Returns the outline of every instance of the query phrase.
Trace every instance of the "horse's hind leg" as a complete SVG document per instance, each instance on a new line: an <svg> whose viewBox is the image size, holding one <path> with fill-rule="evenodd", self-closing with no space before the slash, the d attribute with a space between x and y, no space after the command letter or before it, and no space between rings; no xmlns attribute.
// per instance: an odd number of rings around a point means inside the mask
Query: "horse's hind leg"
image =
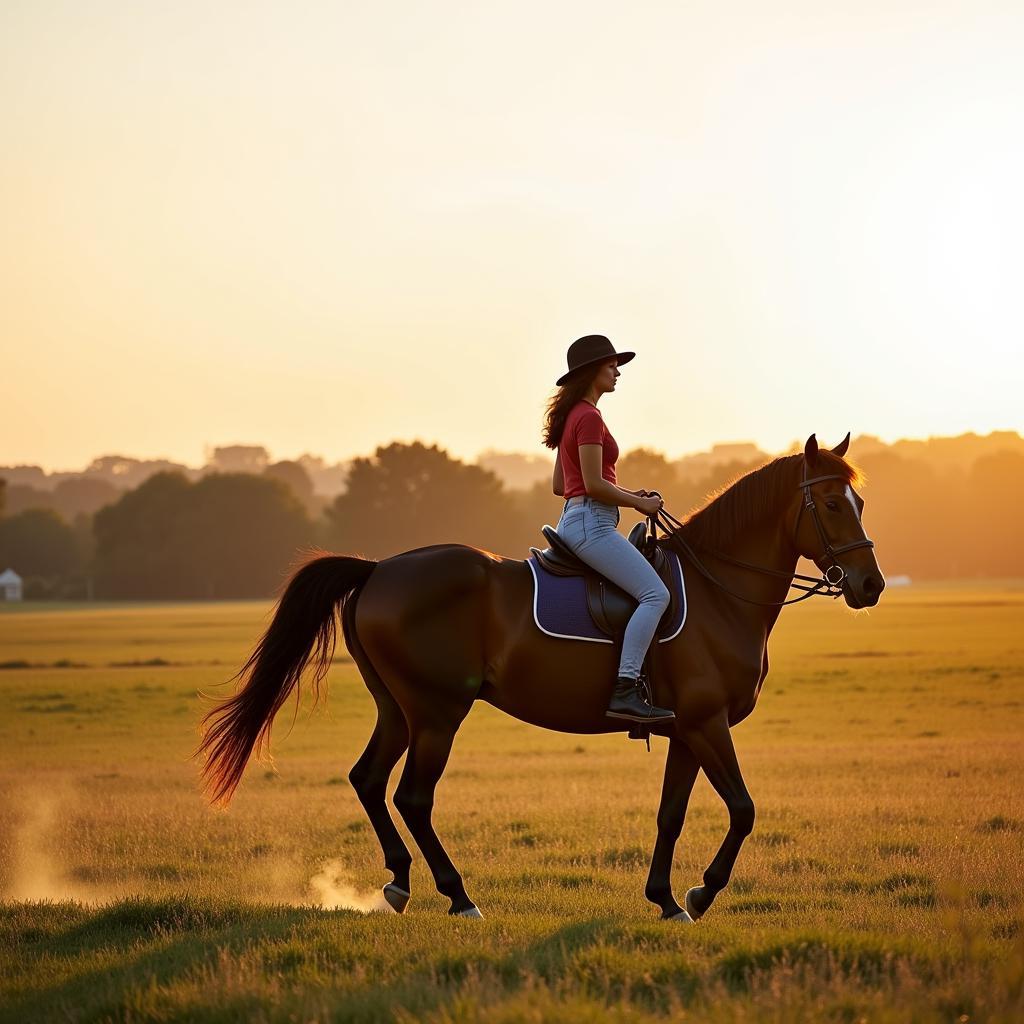
<svg viewBox="0 0 1024 1024"><path fill-rule="evenodd" d="M469 707L457 710L453 707L447 721L439 723L436 716L429 724L411 724L409 751L400 781L395 793L394 801L428 864L439 892L452 900L448 914L475 917L482 916L466 892L462 878L433 829L431 819L436 785L448 760L455 733Z"/></svg>
<svg viewBox="0 0 1024 1024"><path fill-rule="evenodd" d="M396 912L403 913L411 894L410 878L411 856L393 821L386 802L386 789L392 770L408 746L408 730L405 719L398 705L390 695L374 695L378 705L378 719L368 744L348 776L370 820L384 853L385 867L393 873L393 880L384 886L383 893L387 901Z"/></svg>
<svg viewBox="0 0 1024 1024"><path fill-rule="evenodd" d="M348 776L371 822L383 851L386 868L392 872L394 880L383 887L384 897L396 912L403 913L411 894L410 877L411 855L395 825L386 802L386 788L393 769L408 747L409 737L407 723L402 709L371 662L356 633L353 621L356 601L350 600L345 603L342 620L346 643L369 691L374 698L378 711L378 719L368 744Z"/></svg>

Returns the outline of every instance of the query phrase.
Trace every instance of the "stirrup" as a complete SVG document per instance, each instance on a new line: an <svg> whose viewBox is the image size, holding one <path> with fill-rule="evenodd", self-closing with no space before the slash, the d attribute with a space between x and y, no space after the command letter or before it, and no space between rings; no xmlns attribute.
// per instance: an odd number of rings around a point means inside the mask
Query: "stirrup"
<svg viewBox="0 0 1024 1024"><path fill-rule="evenodd" d="M650 752L651 748L650 738L651 736L651 726L638 723L633 723L630 728L627 735L629 739L644 740L646 743L647 752Z"/></svg>

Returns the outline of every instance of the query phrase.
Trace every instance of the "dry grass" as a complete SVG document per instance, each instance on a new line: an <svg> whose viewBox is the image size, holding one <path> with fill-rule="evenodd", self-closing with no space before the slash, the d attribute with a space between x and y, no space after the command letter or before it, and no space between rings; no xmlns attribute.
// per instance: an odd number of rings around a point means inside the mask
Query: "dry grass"
<svg viewBox="0 0 1024 1024"><path fill-rule="evenodd" d="M593 738L540 732L479 705L462 729L438 794L435 822L486 920L451 919L420 858L413 869L413 901L406 916L325 907L374 906L384 873L379 848L345 776L371 733L373 705L349 662L332 667L327 712L279 722L273 740L278 770L252 765L228 814L202 804L190 755L201 706L196 694L233 674L266 622L267 606L256 603L4 609L0 614L0 662L18 665L1 671L0 762L0 1017L13 1020L645 1020L684 1014L695 1020L1014 1020L1024 1015L1024 967L1021 755L1024 751L1024 585L1000 584L892 589L869 615L826 602L785 611L771 642L772 670L758 709L735 736L759 819L729 888L702 922L690 928L659 921L641 894L653 838L665 743L656 739L653 754L620 736ZM700 779L676 857L676 895L698 881L726 827L726 812Z"/></svg>

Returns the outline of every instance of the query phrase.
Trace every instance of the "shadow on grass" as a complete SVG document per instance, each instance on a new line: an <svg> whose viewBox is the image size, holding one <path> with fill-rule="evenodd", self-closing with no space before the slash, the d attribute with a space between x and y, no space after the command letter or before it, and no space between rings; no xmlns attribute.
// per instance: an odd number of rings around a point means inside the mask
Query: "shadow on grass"
<svg viewBox="0 0 1024 1024"><path fill-rule="evenodd" d="M516 992L528 977L552 986L569 979L575 987L604 995L629 991L633 968L627 951L614 944L623 938L621 925L606 918L577 921L501 954L471 942L472 933L452 936L448 947L410 934L405 958L390 926L404 927L413 920L358 912L234 903L219 904L187 897L175 900L128 899L95 910L75 903L16 904L0 908L0 938L12 939L22 981L0 1014L0 1021L179 1019L205 1021L292 1016L300 1003L304 1014L360 1021L392 1020L398 1007L413 1015L442 1011L479 983L494 992ZM379 923L372 936L352 934L342 943L334 924L339 918ZM223 978L223 968L232 957L249 961L234 979ZM210 982L208 1003L194 1001L205 979Z"/></svg>
<svg viewBox="0 0 1024 1024"><path fill-rule="evenodd" d="M13 904L0 907L0 943L14 954L2 972L14 981L0 1021L187 1019L193 1021L325 1019L368 1022L457 1015L467 1000L483 1007L540 986L552 998L585 998L606 1006L625 1003L660 1016L680 1006L699 1006L723 993L743 999L780 969L799 972L810 984L843 977L858 991L896 991L902 977L912 975L916 985L948 983L963 969L945 952L886 935L830 935L810 932L749 936L734 924L698 930L655 921L629 922L606 917L576 919L538 936L528 936L515 923L469 922L423 914L407 917L342 910L218 902L188 896L172 900L129 899L94 910L78 904ZM979 959L972 968L987 971Z"/></svg>
<svg viewBox="0 0 1024 1024"><path fill-rule="evenodd" d="M0 1011L0 1021L119 1019L128 1016L129 994L144 986L167 986L226 953L238 953L262 940L278 941L294 933L295 929L328 913L315 908L212 903L187 897L175 900L131 898L94 909L75 903L13 904L0 908L0 936L13 948L25 977L38 970L36 987L19 998L15 993ZM31 917L24 925L18 918Z"/></svg>

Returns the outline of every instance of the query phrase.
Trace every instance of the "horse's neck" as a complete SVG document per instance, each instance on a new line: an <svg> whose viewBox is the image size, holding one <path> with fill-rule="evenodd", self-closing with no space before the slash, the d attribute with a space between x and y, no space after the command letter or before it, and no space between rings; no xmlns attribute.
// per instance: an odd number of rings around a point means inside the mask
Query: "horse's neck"
<svg viewBox="0 0 1024 1024"><path fill-rule="evenodd" d="M798 556L793 547L787 531L785 510L780 510L777 516L769 516L760 524L719 549L722 553L755 566L787 574L787 578L734 565L721 559L708 559L706 564L712 573L732 590L755 601L766 602L781 602L788 597L791 579L796 570ZM755 624L770 632L782 608L746 603L730 597L728 599L742 605L744 614Z"/></svg>

